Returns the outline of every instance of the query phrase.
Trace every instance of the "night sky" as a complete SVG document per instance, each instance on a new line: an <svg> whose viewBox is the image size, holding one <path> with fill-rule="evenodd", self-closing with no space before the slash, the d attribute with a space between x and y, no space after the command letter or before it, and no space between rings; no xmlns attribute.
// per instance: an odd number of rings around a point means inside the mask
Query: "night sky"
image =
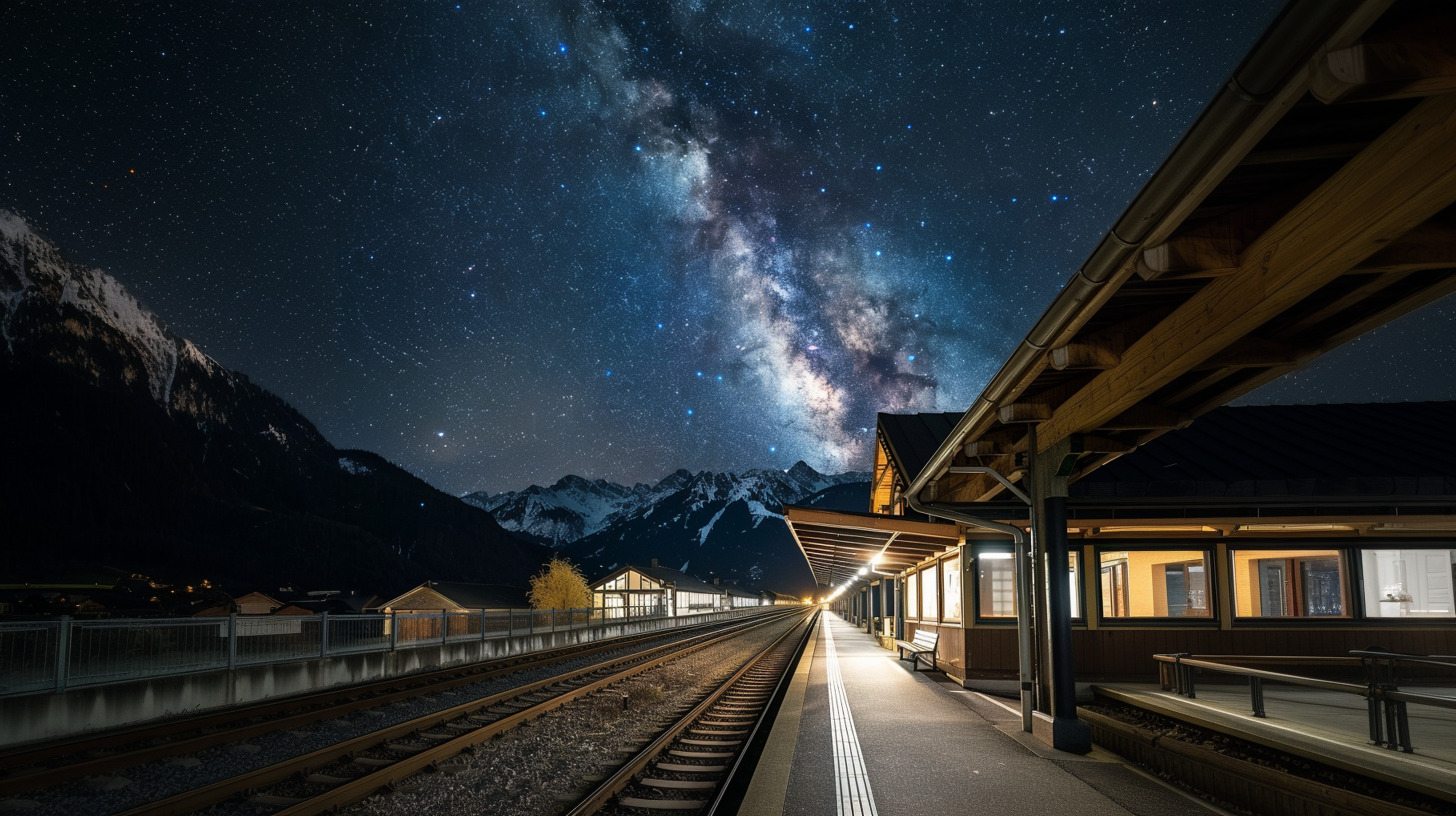
<svg viewBox="0 0 1456 816"><path fill-rule="evenodd" d="M977 3L592 2L151 3L11 1L0 14L0 207L16 210L75 258L114 273L177 331L301 409L336 446L373 449L448 491L517 489L571 472L627 482L654 480L672 469L787 467L799 458L825 471L868 467L875 411L964 410L1274 16L1277 2ZM1456 307L1444 302L1374 334L1253 398L1277 402L1452 398Z"/></svg>

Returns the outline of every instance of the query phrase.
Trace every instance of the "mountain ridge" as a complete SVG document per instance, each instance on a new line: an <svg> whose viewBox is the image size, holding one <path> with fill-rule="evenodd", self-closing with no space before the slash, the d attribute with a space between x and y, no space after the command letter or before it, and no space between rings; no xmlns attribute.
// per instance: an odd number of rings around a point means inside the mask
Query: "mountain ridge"
<svg viewBox="0 0 1456 816"><path fill-rule="evenodd" d="M490 512L505 529L560 548L642 513L651 514L654 504L678 491L693 486L698 505L718 501L720 491L726 504L739 497L763 507L792 503L831 486L851 482L868 482L869 474L861 472L823 475L801 460L786 470L755 469L739 472L689 471L680 468L652 485L640 483L630 487L604 479L591 480L568 473L547 488L533 484L522 490L491 494L479 492L465 494L461 499Z"/></svg>
<svg viewBox="0 0 1456 816"><path fill-rule="evenodd" d="M0 210L0 395L0 427L25 430L0 442L9 469L26 477L13 489L0 492L0 508L12 528L13 554L0 569L0 581L11 582L97 569L211 579L244 587L296 584L391 592L428 578L522 584L547 556L546 549L511 536L486 513L444 493L372 452L336 450L304 415L277 396L217 362L169 328L109 274L68 262L58 247L38 235L14 212Z"/></svg>

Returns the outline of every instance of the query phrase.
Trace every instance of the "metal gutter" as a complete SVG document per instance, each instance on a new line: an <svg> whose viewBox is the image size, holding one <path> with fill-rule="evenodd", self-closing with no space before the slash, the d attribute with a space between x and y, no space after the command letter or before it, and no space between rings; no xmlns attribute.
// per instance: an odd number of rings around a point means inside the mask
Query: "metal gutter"
<svg viewBox="0 0 1456 816"><path fill-rule="evenodd" d="M1308 70L1309 63L1327 41L1366 1L1360 0L1290 0L1174 148L1003 365L905 492L912 500L929 481L944 472L967 433L996 409L999 401L1023 377L1029 367L1081 314L1084 304L1127 263L1156 226L1220 160L1282 88Z"/></svg>

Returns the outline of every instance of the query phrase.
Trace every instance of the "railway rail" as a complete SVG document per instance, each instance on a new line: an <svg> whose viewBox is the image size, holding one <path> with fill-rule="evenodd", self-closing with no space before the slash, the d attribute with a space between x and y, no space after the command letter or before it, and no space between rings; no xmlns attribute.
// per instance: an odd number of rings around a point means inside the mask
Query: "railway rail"
<svg viewBox="0 0 1456 816"><path fill-rule="evenodd" d="M590 792L568 812L568 816L675 811L694 811L704 814L735 812L753 770L758 734L769 725L791 671L814 630L814 617L808 617L798 626L785 633L748 662L730 680L690 710Z"/></svg>
<svg viewBox="0 0 1456 816"><path fill-rule="evenodd" d="M44 790L68 781L108 773L164 759L184 756L269 733L288 730L454 688L657 641L669 640L660 650L682 642L698 640L711 633L737 630L760 617L719 621L663 632L653 632L509 657L465 667L440 670L341 689L334 689L273 702L35 746L0 755L0 798ZM779 617L770 612L763 619Z"/></svg>
<svg viewBox="0 0 1456 816"><path fill-rule="evenodd" d="M538 680L332 744L327 747L122 811L125 816L186 814L222 805L222 813L235 804L247 805L239 812L284 814L288 816L332 812L384 789L392 789L422 770L438 768L442 762L562 706L687 655L794 617L804 617L801 609L791 609L720 624L685 638Z"/></svg>

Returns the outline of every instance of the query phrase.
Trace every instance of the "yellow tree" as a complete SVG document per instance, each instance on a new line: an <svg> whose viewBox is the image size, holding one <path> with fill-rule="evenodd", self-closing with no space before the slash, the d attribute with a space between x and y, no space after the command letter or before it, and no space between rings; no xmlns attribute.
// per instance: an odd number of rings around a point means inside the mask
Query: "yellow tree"
<svg viewBox="0 0 1456 816"><path fill-rule="evenodd" d="M529 599L533 609L583 609L592 607L592 594L588 582L577 566L559 557L553 557L549 563L543 566L542 571L532 578Z"/></svg>

